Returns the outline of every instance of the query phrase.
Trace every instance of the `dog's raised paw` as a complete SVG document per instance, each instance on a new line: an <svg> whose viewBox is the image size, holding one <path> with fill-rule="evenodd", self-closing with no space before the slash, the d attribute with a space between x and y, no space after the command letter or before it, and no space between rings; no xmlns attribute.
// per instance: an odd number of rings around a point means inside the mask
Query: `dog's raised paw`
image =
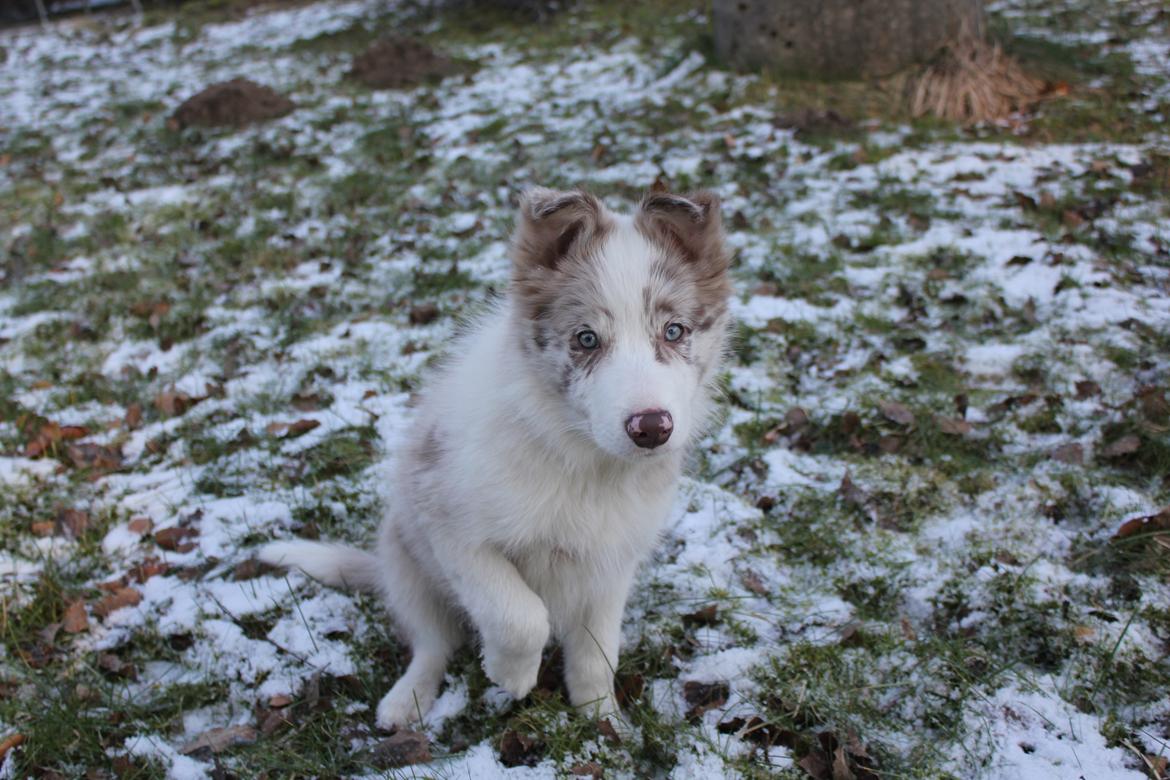
<svg viewBox="0 0 1170 780"><path fill-rule="evenodd" d="M523 698L536 686L542 654L540 651L522 654L485 650L484 659L485 672L492 681L518 700Z"/></svg>

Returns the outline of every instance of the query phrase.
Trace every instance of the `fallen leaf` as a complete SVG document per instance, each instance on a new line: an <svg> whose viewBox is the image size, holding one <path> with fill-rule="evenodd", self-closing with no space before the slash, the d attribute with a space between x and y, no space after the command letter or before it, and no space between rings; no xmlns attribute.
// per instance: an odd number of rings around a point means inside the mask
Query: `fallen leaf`
<svg viewBox="0 0 1170 780"><path fill-rule="evenodd" d="M320 426L320 421L309 419L302 419L293 423L275 422L269 423L266 427L266 432L270 435L277 436L283 438L294 438L314 429Z"/></svg>
<svg viewBox="0 0 1170 780"><path fill-rule="evenodd" d="M300 412L310 412L320 410L323 400L319 393L301 392L294 395L291 400L291 405Z"/></svg>
<svg viewBox="0 0 1170 780"><path fill-rule="evenodd" d="M26 445L24 452L25 457L35 458L41 456L54 447L58 443L64 441L72 441L89 435L90 431L82 426L62 426L47 420L39 429L36 434Z"/></svg>
<svg viewBox="0 0 1170 780"><path fill-rule="evenodd" d="M196 529L175 526L159 530L154 533L154 542L163 549L180 553L185 553L194 549L197 545L193 542L186 540L197 535Z"/></svg>
<svg viewBox="0 0 1170 780"><path fill-rule="evenodd" d="M965 420L936 414L934 420L940 431L948 435L960 436L968 434L973 430L973 426Z"/></svg>
<svg viewBox="0 0 1170 780"><path fill-rule="evenodd" d="M128 530L133 533L140 535L144 535L150 533L153 528L153 522L149 517L141 516L137 516L130 519L127 525Z"/></svg>
<svg viewBox="0 0 1170 780"><path fill-rule="evenodd" d="M409 311L409 321L411 325L425 325L434 321L439 315L439 310L436 304L432 302L425 302L411 307Z"/></svg>
<svg viewBox="0 0 1170 780"><path fill-rule="evenodd" d="M716 604L711 604L690 613L682 615L681 619L684 626L692 627L697 626L710 626L715 625L718 621L718 608Z"/></svg>
<svg viewBox="0 0 1170 780"><path fill-rule="evenodd" d="M856 780L856 776L851 769L845 754L844 746L839 745L834 752L833 756L832 771L832 776L833 780Z"/></svg>
<svg viewBox="0 0 1170 780"><path fill-rule="evenodd" d="M274 570L274 568L262 562L255 558L251 558L242 562L235 567L233 571L233 580L238 581L250 580Z"/></svg>
<svg viewBox="0 0 1170 780"><path fill-rule="evenodd" d="M689 719L693 719L710 710L721 707L726 703L730 693L728 682L703 683L696 681L686 681L683 688L683 696L686 702L691 706L685 716Z"/></svg>
<svg viewBox="0 0 1170 780"><path fill-rule="evenodd" d="M1085 400L1094 396L1100 395L1101 389L1097 382L1089 380L1077 381L1075 387L1077 400Z"/></svg>
<svg viewBox="0 0 1170 780"><path fill-rule="evenodd" d="M831 766L824 754L819 751L813 751L802 758L797 764L808 773L815 780L831 780Z"/></svg>
<svg viewBox="0 0 1170 780"><path fill-rule="evenodd" d="M151 577L165 573L169 570L170 566L155 556L147 556L143 561L130 569L130 575L133 580L140 584L144 583Z"/></svg>
<svg viewBox="0 0 1170 780"><path fill-rule="evenodd" d="M911 622L907 617L903 616L900 621L901 632L904 638L908 641L917 641L918 637Z"/></svg>
<svg viewBox="0 0 1170 780"><path fill-rule="evenodd" d="M598 733L613 745L620 746L622 743L620 736L610 720L608 718L597 721Z"/></svg>
<svg viewBox="0 0 1170 780"><path fill-rule="evenodd" d="M105 653L98 656L98 664L99 668L108 673L117 677L128 679L137 679L137 670L134 664L125 661L115 654L109 653Z"/></svg>
<svg viewBox="0 0 1170 780"><path fill-rule="evenodd" d="M186 393L171 388L160 393L156 397L154 402L157 409L167 417L181 416L193 406L206 399L203 397L193 397Z"/></svg>
<svg viewBox="0 0 1170 780"><path fill-rule="evenodd" d="M311 419L301 419L289 425L286 434L286 438L294 438L302 435L320 426L321 423L317 420Z"/></svg>
<svg viewBox="0 0 1170 780"><path fill-rule="evenodd" d="M1124 522L1115 534L1113 539L1124 539L1142 533L1152 533L1166 531L1170 531L1170 506L1155 514L1133 518Z"/></svg>
<svg viewBox="0 0 1170 780"><path fill-rule="evenodd" d="M389 769L409 765L430 762L432 758L429 748L429 739L424 733L408 730L399 731L375 745L372 751L372 762L378 769Z"/></svg>
<svg viewBox="0 0 1170 780"><path fill-rule="evenodd" d="M218 727L210 729L202 734L194 740L179 748L179 752L184 755L189 755L201 752L213 754L218 754L232 747L255 742L257 738L257 731L252 725L237 725L226 727Z"/></svg>
<svg viewBox="0 0 1170 780"><path fill-rule="evenodd" d="M618 672L615 676L615 695L618 705L624 708L641 699L645 688L645 680L642 674Z"/></svg>
<svg viewBox="0 0 1170 780"><path fill-rule="evenodd" d="M30 530L34 535L42 538L52 536L57 532L57 524L53 521L37 521L30 524Z"/></svg>
<svg viewBox="0 0 1170 780"><path fill-rule="evenodd" d="M290 696L282 694L277 694L270 697L268 701L268 706L273 709L278 709L286 707L292 704L293 700Z"/></svg>
<svg viewBox="0 0 1170 780"><path fill-rule="evenodd" d="M259 719L260 725L259 729L262 736L269 736L284 728L293 725L292 710L285 709L263 711L263 716Z"/></svg>
<svg viewBox="0 0 1170 780"><path fill-rule="evenodd" d="M1072 465L1082 465L1084 461L1084 451L1082 445L1078 443L1073 442L1061 445L1055 448L1051 453L1050 457L1056 461Z"/></svg>
<svg viewBox="0 0 1170 780"><path fill-rule="evenodd" d="M89 525L89 517L86 511L69 508L63 508L58 513L56 521L59 528L69 536L75 539L81 536L85 532Z"/></svg>
<svg viewBox="0 0 1170 780"><path fill-rule="evenodd" d="M66 633L74 634L83 632L88 629L88 619L83 600L76 600L67 607L62 622L62 628Z"/></svg>
<svg viewBox="0 0 1170 780"><path fill-rule="evenodd" d="M0 763L2 763L9 751L21 745L25 740L24 734L14 733L0 740Z"/></svg>
<svg viewBox="0 0 1170 780"><path fill-rule="evenodd" d="M906 407L900 403L895 401L883 401L879 403L879 409L884 416L891 421L904 426L912 425L916 419L913 413Z"/></svg>
<svg viewBox="0 0 1170 780"><path fill-rule="evenodd" d="M533 767L542 759L543 746L535 737L512 730L508 730L501 738L499 756L501 763L506 767L528 766Z"/></svg>
<svg viewBox="0 0 1170 780"><path fill-rule="evenodd" d="M1137 452L1141 445L1141 440L1136 434L1128 434L1106 445L1101 451L1102 457L1113 459Z"/></svg>
<svg viewBox="0 0 1170 780"><path fill-rule="evenodd" d="M841 481L838 492L846 501L859 507L865 508L868 501L868 495L852 481L849 471L847 470Z"/></svg>
<svg viewBox="0 0 1170 780"><path fill-rule="evenodd" d="M748 590L756 595L763 596L767 594L767 589L762 579L758 573L753 570L749 569L741 575L740 580L742 585Z"/></svg>
<svg viewBox="0 0 1170 780"><path fill-rule="evenodd" d="M141 602L142 596L140 592L130 587L123 587L101 598L93 607L94 615L103 619L116 610L126 607L134 606Z"/></svg>
<svg viewBox="0 0 1170 780"><path fill-rule="evenodd" d="M67 454L74 467L81 469L88 469L102 472L115 470L121 467L122 457L120 450L116 447L99 445L91 443L70 444L67 449Z"/></svg>
<svg viewBox="0 0 1170 780"><path fill-rule="evenodd" d="M602 767L596 762L590 762L586 763L578 764L569 769L570 775L585 777L591 777L598 780L604 776Z"/></svg>

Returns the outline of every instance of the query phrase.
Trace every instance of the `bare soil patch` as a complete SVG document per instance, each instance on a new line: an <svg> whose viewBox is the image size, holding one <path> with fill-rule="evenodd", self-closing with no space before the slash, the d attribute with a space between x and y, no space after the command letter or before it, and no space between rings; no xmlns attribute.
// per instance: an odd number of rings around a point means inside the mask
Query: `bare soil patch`
<svg viewBox="0 0 1170 780"><path fill-rule="evenodd" d="M417 40L403 37L391 37L377 40L364 52L355 58L348 77L372 89L401 89L413 87L423 83L439 81L446 76L465 71L465 65Z"/></svg>
<svg viewBox="0 0 1170 780"><path fill-rule="evenodd" d="M213 84L183 102L172 115L172 120L180 129L192 126L207 127L240 127L286 115L294 109L295 105L292 101L268 87L243 78L237 78L229 81Z"/></svg>

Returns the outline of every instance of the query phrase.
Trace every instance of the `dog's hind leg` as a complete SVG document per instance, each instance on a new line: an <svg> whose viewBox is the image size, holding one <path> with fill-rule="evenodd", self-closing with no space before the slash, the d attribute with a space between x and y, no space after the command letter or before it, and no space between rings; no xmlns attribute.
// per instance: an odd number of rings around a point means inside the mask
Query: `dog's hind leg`
<svg viewBox="0 0 1170 780"><path fill-rule="evenodd" d="M404 548L391 528L382 534L378 544L378 557L387 564L380 590L388 610L411 647L412 658L405 672L378 704L375 721L379 728L390 730L423 719L436 698L451 656L464 640L464 632L459 622L441 595L423 574L417 563Z"/></svg>

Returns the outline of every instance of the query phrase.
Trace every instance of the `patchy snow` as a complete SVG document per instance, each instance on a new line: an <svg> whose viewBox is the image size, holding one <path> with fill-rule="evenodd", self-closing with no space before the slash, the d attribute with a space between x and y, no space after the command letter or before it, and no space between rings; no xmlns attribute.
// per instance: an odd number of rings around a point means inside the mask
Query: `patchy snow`
<svg viewBox="0 0 1170 780"><path fill-rule="evenodd" d="M46 673L73 674L99 653L127 655L138 674L106 708L140 701L164 708L178 685L215 694L164 725L130 722L104 751L132 755L174 778L212 777L214 764L177 749L206 728L254 722L256 705L336 677L377 689L404 655L373 601L250 566L256 544L296 533L367 541L379 516L385 458L399 450L426 373L464 320L506 284L514 196L528 184L588 185L621 209L654 183L719 192L736 261L732 312L741 327L730 362L726 419L702 442L653 562L640 573L623 628L624 650L657 662L645 683L653 715L674 739L664 777L712 777L796 767L802 754L718 729L736 717L775 721L778 730L855 735L898 771L949 772L962 777L1141 777L1138 752L1163 753L1156 731L1170 712L1164 687L1135 693L1132 677L1165 680L1167 584L1131 558L1115 559L1117 529L1170 503L1157 449L1170 423L1158 401L1170 381L1170 275L1164 198L1146 170L1165 155L1165 135L1123 143L1053 143L982 128L936 138L916 127L869 123L815 143L776 122L778 98L763 81L719 71L677 40L650 51L612 30L549 57L504 40L454 47L476 71L412 90L370 93L343 80L352 53L331 51L334 40L400 26L398 4L363 0L260 10L203 27L94 20L0 31L0 205L19 216L1 226L0 301L0 584L10 608L24 609L50 574L87 603L88 630L65 639ZM454 670L424 725L438 757L425 772L452 777L560 777L575 764L597 759L609 776L637 776L640 740L578 739L570 756L505 769L494 733L459 741L475 706L504 723L548 715L521 701ZM1155 121L1167 111L1167 21L1148 4L1058 14L1027 0L1000 0L993 8L1032 36L1128 55L1137 71L1134 104ZM274 86L298 105L286 118L236 131L170 131L166 114L206 84L240 75ZM369 746L375 694L335 697L354 756ZM727 700L689 723L685 683L727 683ZM38 458L26 446L47 421L89 429ZM19 648L0 653L0 683L30 680ZM142 599L99 617L97 601L114 588L132 587ZM57 519L67 506L86 510L91 527L74 540ZM222 757L230 772L252 772L244 749ZM189 394L190 408L161 409L162 392ZM908 406L912 424L881 413L890 399ZM117 467L79 468L101 446ZM26 775L15 750L0 776ZM566 711L541 723L570 732Z"/></svg>

